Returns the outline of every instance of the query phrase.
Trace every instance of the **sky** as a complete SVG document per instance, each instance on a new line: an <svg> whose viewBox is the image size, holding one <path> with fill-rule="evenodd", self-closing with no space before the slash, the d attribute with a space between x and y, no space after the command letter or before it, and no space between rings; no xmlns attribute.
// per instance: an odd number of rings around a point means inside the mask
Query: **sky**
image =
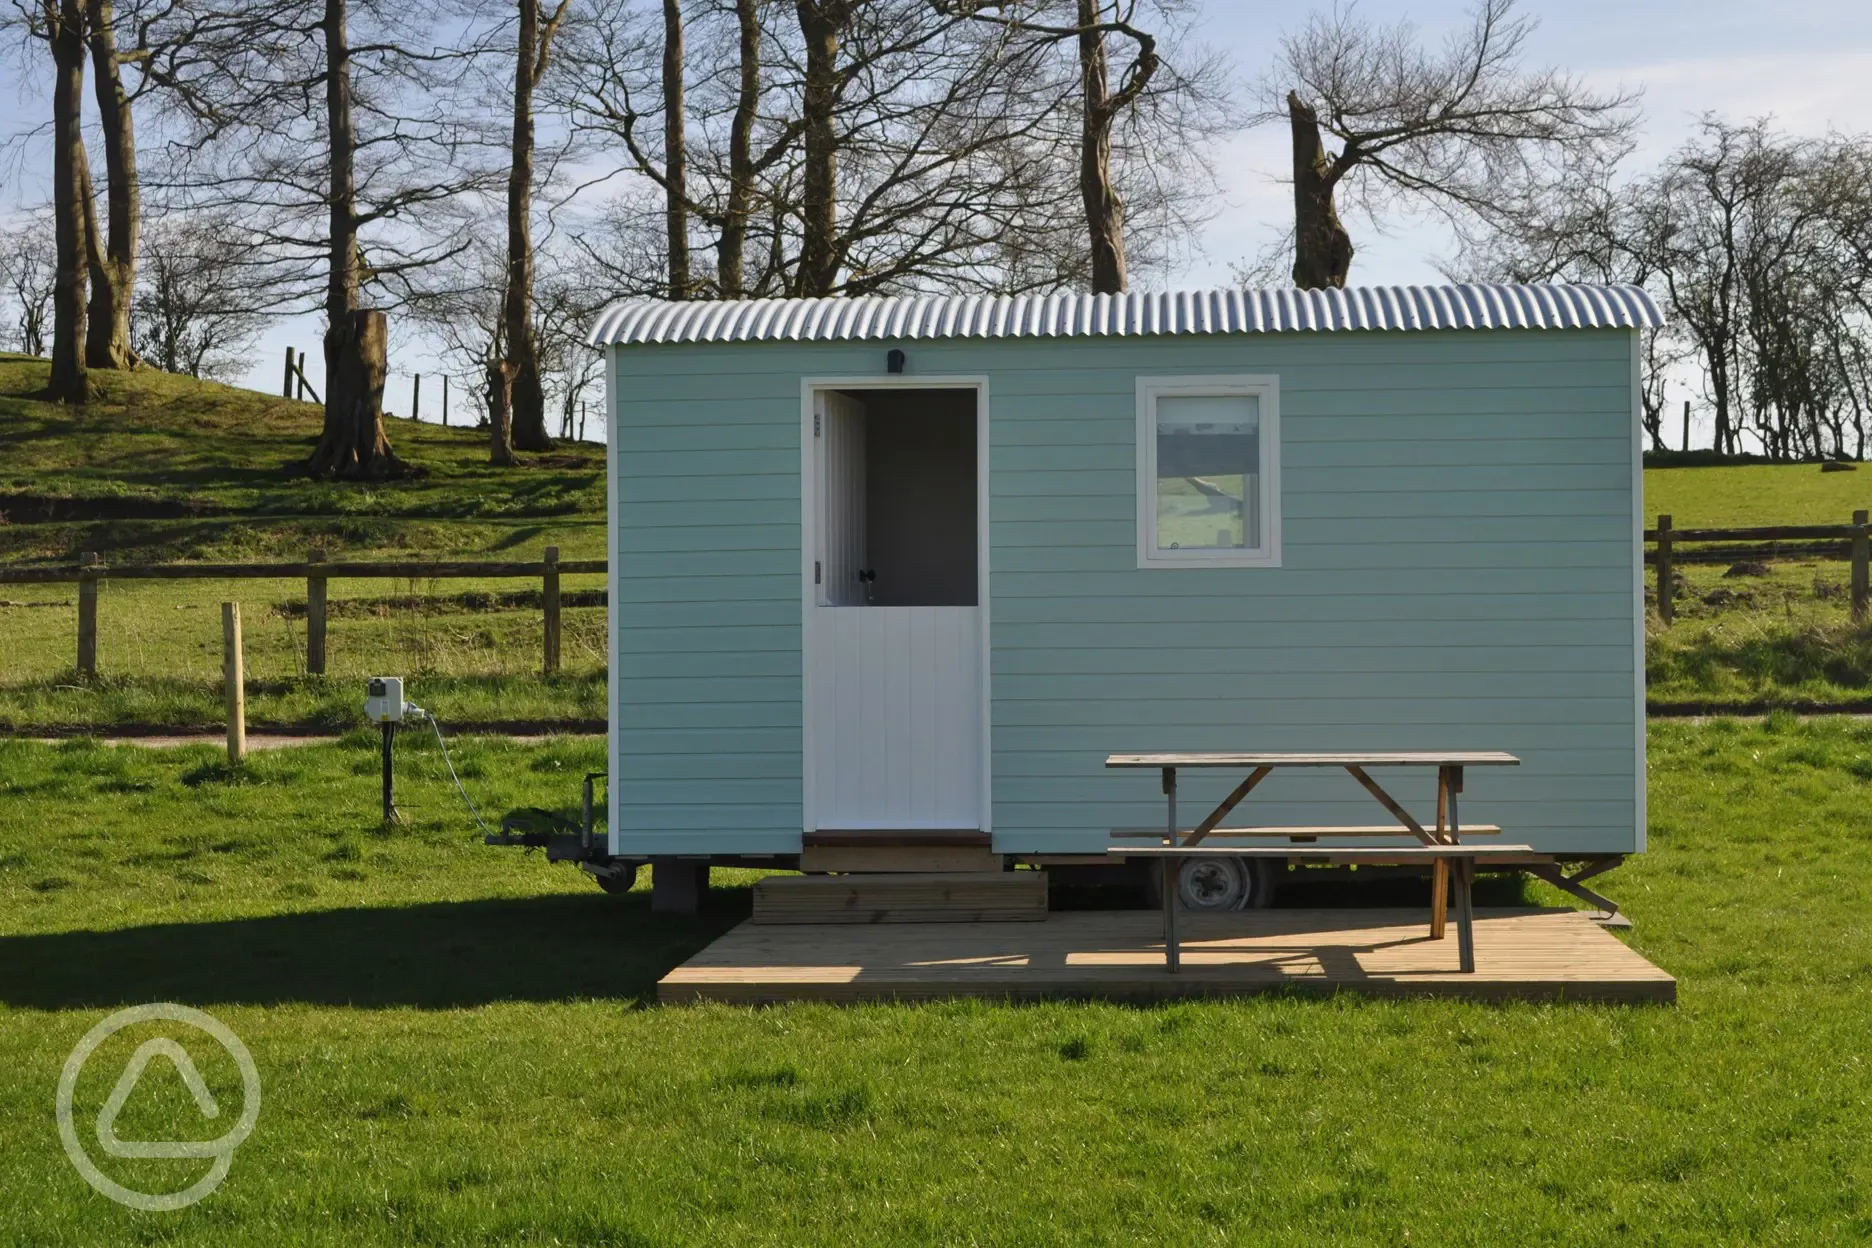
<svg viewBox="0 0 1872 1248"><path fill-rule="evenodd" d="M1770 114L1782 128L1798 133L1872 129L1872 7L1862 0L1524 0L1523 10L1541 23L1528 47L1531 62L1565 68L1599 88L1640 88L1645 119L1632 167L1646 168L1686 138L1699 115L1710 110L1736 121ZM1222 187L1222 204L1191 255L1164 284L1186 290L1228 285L1230 265L1261 253L1292 209L1288 188L1278 181L1290 160L1283 126L1245 132L1218 147L1215 164ZM1301 19L1302 6L1261 0L1201 0L1197 38L1228 58L1243 85L1257 81L1271 61L1279 31ZM1434 221L1407 218L1387 222L1382 232L1356 223L1353 284L1426 283L1442 280L1434 262L1454 245ZM308 351L308 371L318 384L320 324L304 318L272 326L255 348L247 384L266 391L277 388L287 345ZM1359 11L1378 21L1411 19L1430 41L1464 26L1468 0L1364 0ZM0 64L0 102L8 111L7 130L32 125L42 116L43 71L36 65L25 75L17 58ZM394 340L388 408L407 413L412 372L432 374L424 389L424 417L437 418L436 361ZM43 195L42 148L20 167L9 166L4 211Z"/></svg>

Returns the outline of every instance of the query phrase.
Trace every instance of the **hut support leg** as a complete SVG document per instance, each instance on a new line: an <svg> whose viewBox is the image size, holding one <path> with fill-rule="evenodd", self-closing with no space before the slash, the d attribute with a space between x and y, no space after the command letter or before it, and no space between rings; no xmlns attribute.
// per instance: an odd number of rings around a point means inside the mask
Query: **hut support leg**
<svg viewBox="0 0 1872 1248"><path fill-rule="evenodd" d="M1566 875L1559 864L1536 864L1524 868L1532 875L1600 909L1601 913L1594 920L1606 926L1626 928L1631 926L1630 920L1621 914L1617 903L1591 889L1584 887L1584 881L1614 869L1624 863L1623 855L1591 863L1570 876Z"/></svg>
<svg viewBox="0 0 1872 1248"><path fill-rule="evenodd" d="M651 909L653 913L693 914L699 910L708 887L709 865L706 861L678 859L664 859L652 861L652 886Z"/></svg>

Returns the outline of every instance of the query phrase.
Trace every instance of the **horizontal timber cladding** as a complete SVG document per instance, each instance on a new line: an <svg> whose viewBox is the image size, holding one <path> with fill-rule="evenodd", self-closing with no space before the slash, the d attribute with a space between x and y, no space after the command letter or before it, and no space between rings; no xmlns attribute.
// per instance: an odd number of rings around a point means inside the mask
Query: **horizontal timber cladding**
<svg viewBox="0 0 1872 1248"><path fill-rule="evenodd" d="M1164 812L1155 776L1105 771L1111 751L1485 749L1517 753L1521 767L1469 773L1461 814L1549 852L1631 852L1639 843L1631 334L1622 330L1266 334L1220 337L673 344L616 348L612 430L617 530L613 806L619 849L641 852L794 852L801 833L801 378L883 376L890 347L907 351L907 376L986 376L988 387L994 844L1004 852L1095 852L1114 826L1152 826ZM1136 378L1206 373L1279 376L1283 567L1138 569L1135 563ZM1367 824L1384 816L1348 775L1276 774L1233 818L1242 823ZM1434 818L1433 776L1377 775L1423 820ZM1181 798L1186 823L1240 777L1185 774Z"/></svg>

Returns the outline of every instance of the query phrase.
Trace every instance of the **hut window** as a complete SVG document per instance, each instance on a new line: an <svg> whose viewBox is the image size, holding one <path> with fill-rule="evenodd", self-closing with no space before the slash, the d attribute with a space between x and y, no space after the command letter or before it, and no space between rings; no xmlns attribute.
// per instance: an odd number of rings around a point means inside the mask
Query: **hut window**
<svg viewBox="0 0 1872 1248"><path fill-rule="evenodd" d="M1279 566L1278 413L1276 378L1261 376L1217 376L1138 379L1138 551L1140 567Z"/></svg>

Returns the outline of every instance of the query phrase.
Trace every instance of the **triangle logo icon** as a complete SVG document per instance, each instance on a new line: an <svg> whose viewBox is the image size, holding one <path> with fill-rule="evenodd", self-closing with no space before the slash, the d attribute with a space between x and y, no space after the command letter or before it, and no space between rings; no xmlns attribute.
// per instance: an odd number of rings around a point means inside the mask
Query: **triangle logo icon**
<svg viewBox="0 0 1872 1248"><path fill-rule="evenodd" d="M118 1117L152 1060L161 1056L171 1063L187 1088L204 1117L212 1120L220 1115L219 1107L188 1052L174 1040L159 1037L148 1040L137 1048L98 1115L96 1135L105 1154L122 1158L181 1158L214 1156L218 1141L125 1141L119 1138L115 1129Z"/></svg>

